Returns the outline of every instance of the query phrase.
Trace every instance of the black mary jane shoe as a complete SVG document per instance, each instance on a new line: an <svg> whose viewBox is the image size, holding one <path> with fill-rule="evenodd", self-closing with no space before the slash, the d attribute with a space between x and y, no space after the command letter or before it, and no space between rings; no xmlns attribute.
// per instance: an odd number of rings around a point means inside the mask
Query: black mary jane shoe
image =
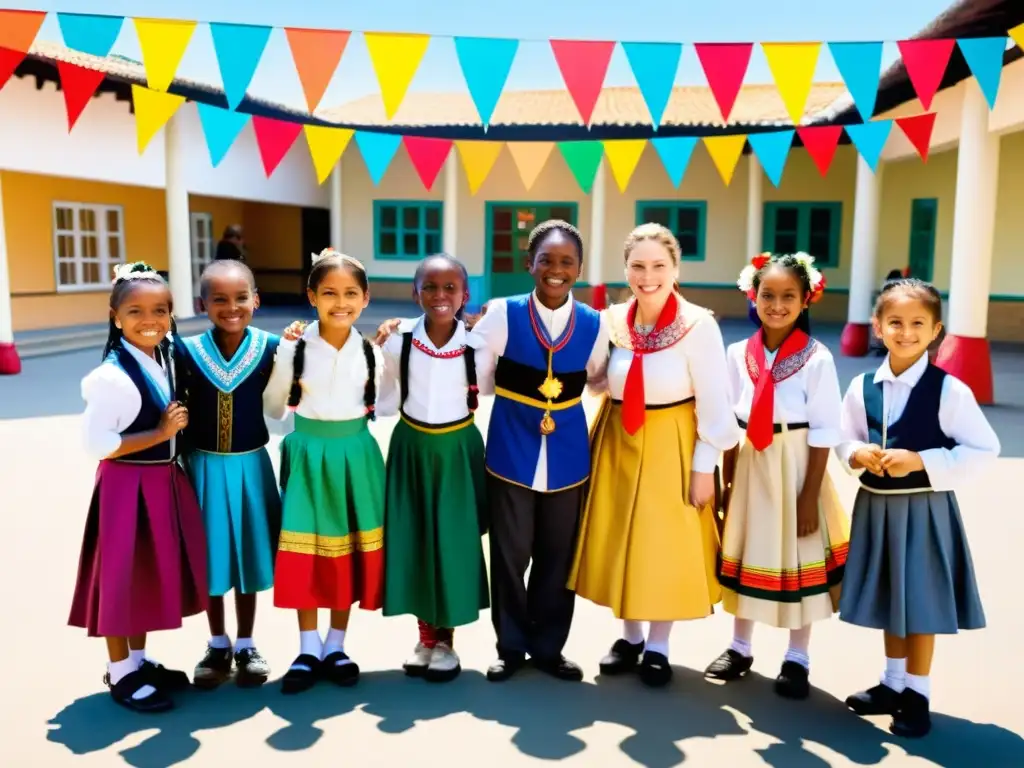
<svg viewBox="0 0 1024 768"><path fill-rule="evenodd" d="M355 685L358 681L360 674L360 668L356 663L351 661L350 657L343 651L335 651L326 656L322 663L322 673L325 678L339 686L348 687Z"/></svg>
<svg viewBox="0 0 1024 768"><path fill-rule="evenodd" d="M748 673L752 667L753 657L744 656L733 649L729 647L707 667L704 674L706 678L724 681L731 681L739 679Z"/></svg>
<svg viewBox="0 0 1024 768"><path fill-rule="evenodd" d="M533 664L535 668L557 679L572 682L580 682L583 678L582 670L578 665L562 656L559 656L552 659L533 659Z"/></svg>
<svg viewBox="0 0 1024 768"><path fill-rule="evenodd" d="M522 669L525 664L525 656L510 655L500 655L488 668L486 674L486 679L491 682L503 682L509 679Z"/></svg>
<svg viewBox="0 0 1024 768"><path fill-rule="evenodd" d="M646 644L642 641L634 645L624 638L616 640L608 654L600 661L599 668L601 674L613 676L636 671Z"/></svg>
<svg viewBox="0 0 1024 768"><path fill-rule="evenodd" d="M931 731L931 724L929 700L918 692L907 688L899 695L898 710L894 715L890 728L890 732L899 737L912 738L922 738Z"/></svg>
<svg viewBox="0 0 1024 768"><path fill-rule="evenodd" d="M216 648L208 646L204 656L196 666L193 675L193 685L200 690L213 690L230 678L232 669L232 652L230 648Z"/></svg>
<svg viewBox="0 0 1024 768"><path fill-rule="evenodd" d="M122 678L115 684L110 686L110 693L115 702L132 711L140 713L152 713L168 711L174 707L173 701L160 689L153 686L151 681L144 676L141 670L136 670ZM132 698L144 686L154 687L154 691L150 695L140 698Z"/></svg>
<svg viewBox="0 0 1024 768"><path fill-rule="evenodd" d="M168 692L179 692L189 688L192 682L185 671L170 669L159 663L146 659L141 664L139 670L146 678L150 685Z"/></svg>
<svg viewBox="0 0 1024 768"><path fill-rule="evenodd" d="M254 688L264 685L270 674L270 666L254 646L237 651L234 655L234 660L236 672L235 679L236 685L243 688Z"/></svg>
<svg viewBox="0 0 1024 768"><path fill-rule="evenodd" d="M782 697L795 700L804 700L810 695L809 674L808 669L799 663L792 661L784 661L774 684L774 689L777 694Z"/></svg>
<svg viewBox="0 0 1024 768"><path fill-rule="evenodd" d="M863 716L888 715L895 715L898 710L900 694L891 688L881 683L873 687L853 694L846 698L845 702L848 708L857 714Z"/></svg>
<svg viewBox="0 0 1024 768"><path fill-rule="evenodd" d="M667 657L659 652L647 651L643 655L639 668L639 677L644 684L650 687L663 687L671 681L673 674L672 668Z"/></svg>
<svg viewBox="0 0 1024 768"><path fill-rule="evenodd" d="M282 679L282 694L296 694L311 689L321 677L322 664L319 658L310 654L301 654L294 660Z"/></svg>

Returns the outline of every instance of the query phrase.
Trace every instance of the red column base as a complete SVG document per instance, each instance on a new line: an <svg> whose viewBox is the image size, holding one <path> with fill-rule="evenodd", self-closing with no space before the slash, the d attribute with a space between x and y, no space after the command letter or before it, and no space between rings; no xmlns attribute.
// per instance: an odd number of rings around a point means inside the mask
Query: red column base
<svg viewBox="0 0 1024 768"><path fill-rule="evenodd" d="M594 309L599 310L605 309L607 305L607 290L606 285L602 284L592 286L592 297L591 304Z"/></svg>
<svg viewBox="0 0 1024 768"><path fill-rule="evenodd" d="M21 372L21 363L14 342L0 342L0 375L15 375Z"/></svg>
<svg viewBox="0 0 1024 768"><path fill-rule="evenodd" d="M871 340L871 324L855 323L847 323L842 331L840 342L840 350L842 355L852 357L862 357L867 355L870 350Z"/></svg>
<svg viewBox="0 0 1024 768"><path fill-rule="evenodd" d="M972 391L978 403L982 405L990 405L994 403L993 375L989 343L986 338L966 337L949 334L943 340L935 357L934 364L964 382Z"/></svg>

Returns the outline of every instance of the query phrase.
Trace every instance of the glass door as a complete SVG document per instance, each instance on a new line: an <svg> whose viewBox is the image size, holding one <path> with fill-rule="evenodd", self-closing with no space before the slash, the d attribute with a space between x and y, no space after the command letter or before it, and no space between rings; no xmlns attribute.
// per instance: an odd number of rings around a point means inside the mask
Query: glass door
<svg viewBox="0 0 1024 768"><path fill-rule="evenodd" d="M528 238L531 231L536 225L549 219L561 219L576 225L576 205L572 203L488 203L486 213L487 218L486 235L487 251L486 255L490 278L489 297L506 297L530 292L533 288L533 279L529 272Z"/></svg>

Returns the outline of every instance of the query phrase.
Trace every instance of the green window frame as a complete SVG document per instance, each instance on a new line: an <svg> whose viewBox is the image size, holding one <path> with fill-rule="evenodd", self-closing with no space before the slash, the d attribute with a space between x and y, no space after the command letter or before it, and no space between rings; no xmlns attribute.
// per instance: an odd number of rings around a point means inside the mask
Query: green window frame
<svg viewBox="0 0 1024 768"><path fill-rule="evenodd" d="M933 276L934 256L937 228L938 200L934 198L918 198L911 201L910 238L907 263L912 276L931 283Z"/></svg>
<svg viewBox="0 0 1024 768"><path fill-rule="evenodd" d="M637 226L651 222L661 224L673 232L679 242L683 261L705 261L705 253L707 210L707 201L653 200L637 200L635 218Z"/></svg>
<svg viewBox="0 0 1024 768"><path fill-rule="evenodd" d="M375 200L374 205L374 257L378 260L418 261L443 250L443 203L438 201Z"/></svg>
<svg viewBox="0 0 1024 768"><path fill-rule="evenodd" d="M842 225L842 202L769 202L764 204L763 239L763 248L768 251L785 253L804 252L812 255L819 266L833 268L839 266L840 244Z"/></svg>

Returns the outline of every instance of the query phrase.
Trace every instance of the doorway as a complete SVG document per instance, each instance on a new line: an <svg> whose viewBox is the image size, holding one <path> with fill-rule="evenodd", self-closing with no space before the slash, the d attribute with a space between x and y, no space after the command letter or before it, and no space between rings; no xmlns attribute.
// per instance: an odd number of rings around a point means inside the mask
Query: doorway
<svg viewBox="0 0 1024 768"><path fill-rule="evenodd" d="M529 203L487 202L486 206L485 263L489 297L507 297L530 292L533 288L533 279L529 271L528 240L531 230L538 224L549 219L560 219L577 226L577 204L569 202Z"/></svg>

